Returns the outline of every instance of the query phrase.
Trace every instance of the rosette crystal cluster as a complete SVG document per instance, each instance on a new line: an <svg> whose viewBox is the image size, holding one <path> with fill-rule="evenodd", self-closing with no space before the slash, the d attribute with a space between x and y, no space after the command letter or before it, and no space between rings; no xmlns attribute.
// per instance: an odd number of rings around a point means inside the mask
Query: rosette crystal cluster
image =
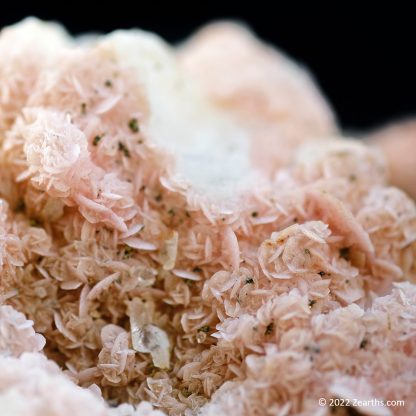
<svg viewBox="0 0 416 416"><path fill-rule="evenodd" d="M247 29L231 23L210 25L178 48L171 48L155 35L137 30L71 38L60 26L29 19L0 32L0 415L158 416L163 415L324 415L332 410L318 405L318 398L405 400L405 407L364 407L356 410L371 415L416 414L416 209L413 200L392 185L382 151L341 135L331 110L308 73L281 53L259 42Z"/></svg>

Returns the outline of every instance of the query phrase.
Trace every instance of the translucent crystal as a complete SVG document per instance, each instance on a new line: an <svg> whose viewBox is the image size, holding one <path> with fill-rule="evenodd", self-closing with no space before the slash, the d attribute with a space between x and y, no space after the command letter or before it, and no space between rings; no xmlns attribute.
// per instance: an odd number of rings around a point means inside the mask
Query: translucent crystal
<svg viewBox="0 0 416 416"><path fill-rule="evenodd" d="M163 369L169 368L170 362L170 343L166 332L150 322L152 317L152 308L137 298L130 303L129 308L131 330L133 349L138 352L151 354L154 366Z"/></svg>
<svg viewBox="0 0 416 416"><path fill-rule="evenodd" d="M178 243L178 231L169 231L168 237L165 241L160 253L160 261L162 264L164 270L172 270L175 265L177 255Z"/></svg>

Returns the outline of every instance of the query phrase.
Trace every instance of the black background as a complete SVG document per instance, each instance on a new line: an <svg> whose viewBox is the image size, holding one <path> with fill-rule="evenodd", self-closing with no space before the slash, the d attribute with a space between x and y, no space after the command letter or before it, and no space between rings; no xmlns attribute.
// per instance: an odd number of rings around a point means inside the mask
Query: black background
<svg viewBox="0 0 416 416"><path fill-rule="evenodd" d="M383 6L378 2L371 7L344 5L334 0L331 6L318 2L280 1L264 2L253 0L246 7L243 3L187 1L188 5L177 1L164 2L151 0L130 2L56 2L48 4L19 2L2 4L0 14L0 27L11 24L29 15L60 21L73 33L89 31L101 31L106 32L119 28L139 27L156 32L171 42L179 42L202 24L217 19L232 18L246 22L264 39L280 48L310 68L322 89L333 105L344 128L352 130L363 130L400 118L416 115L416 47L416 13L397 2Z"/></svg>

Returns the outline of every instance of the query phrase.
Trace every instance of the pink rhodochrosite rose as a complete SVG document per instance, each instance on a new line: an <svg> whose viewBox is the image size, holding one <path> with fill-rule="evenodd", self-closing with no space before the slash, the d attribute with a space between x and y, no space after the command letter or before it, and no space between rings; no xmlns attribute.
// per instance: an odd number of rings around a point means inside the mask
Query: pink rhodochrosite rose
<svg viewBox="0 0 416 416"><path fill-rule="evenodd" d="M67 193L70 186L70 181L79 181L83 175L90 173L82 167L88 159L88 146L87 139L81 130L78 129L71 121L68 115L42 110L34 110L25 113L26 124L21 133L25 139L24 150L29 166L29 170L37 175L37 180L41 183L49 183L54 180L53 185L58 192Z"/></svg>

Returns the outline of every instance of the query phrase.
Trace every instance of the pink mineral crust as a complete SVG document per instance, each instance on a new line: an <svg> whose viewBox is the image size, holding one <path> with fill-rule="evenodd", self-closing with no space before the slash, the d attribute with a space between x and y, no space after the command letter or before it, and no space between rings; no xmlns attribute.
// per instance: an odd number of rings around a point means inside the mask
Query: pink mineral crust
<svg viewBox="0 0 416 416"><path fill-rule="evenodd" d="M50 26L33 19L0 33L0 58L12 56L6 79L13 94L2 93L0 143L0 408L1 416L86 415L92 416L231 415L330 415L332 408L319 406L318 398L405 400L404 407L360 406L355 410L368 415L416 415L416 208L413 200L389 183L388 167L380 150L350 139L334 136L333 116L309 79L294 64L265 47L237 26L210 27L198 39L235 38L247 73L234 83L225 63L207 72L193 61L195 76L183 70L174 51L156 36L140 31L120 31L85 42L67 39L44 57L43 42L60 42L62 30L50 33L31 50L33 62L40 63L29 79L23 57L32 34L49 30ZM253 137L263 130L285 158L271 152L266 169L259 169L259 158L271 150L269 142L257 142L259 154L253 157ZM230 92L223 101L206 97L203 89L217 78ZM191 54L192 44L182 58L214 54L213 46ZM7 39L11 35L24 41L20 48ZM250 67L252 53L260 55L257 66ZM260 104L250 116L256 90ZM258 72L270 75L270 90Z"/></svg>
<svg viewBox="0 0 416 416"><path fill-rule="evenodd" d="M201 30L180 48L178 56L181 64L190 76L197 79L210 99L222 108L232 113L250 132L252 144L252 156L257 167L269 173L274 173L275 169L286 165L289 161L292 153L301 142L312 139L328 137L337 131L333 114L328 104L318 90L308 72L289 59L282 53L260 42L249 30L238 24L224 22L209 25Z"/></svg>
<svg viewBox="0 0 416 416"><path fill-rule="evenodd" d="M42 335L35 333L32 321L27 320L21 312L17 312L11 305L1 305L0 310L0 364L2 370L0 376L0 405L1 415L8 416L20 416L31 415L35 416L54 415L64 416L74 415L87 416L91 415L104 416L159 416L163 414L153 409L150 403L143 402L135 408L126 404L110 409L106 405L100 396L98 387L93 385L88 389L83 389L72 382L53 361L49 360L40 352L45 344L45 340Z"/></svg>
<svg viewBox="0 0 416 416"><path fill-rule="evenodd" d="M50 23L39 25L32 19L26 19L20 23L8 28L3 29L0 41L0 52L2 63L0 70L0 77L2 81L0 85L0 133L4 134L5 130L10 127L19 112L36 84L37 78L42 70L44 70L52 59L57 56L62 48L69 47L70 39L63 29L58 25ZM30 36L26 35L30 31Z"/></svg>
<svg viewBox="0 0 416 416"><path fill-rule="evenodd" d="M415 199L416 195L416 121L412 120L406 120L389 125L381 129L374 131L368 138L371 144L378 146L382 149L389 165L391 180L393 184L405 190L411 196Z"/></svg>
<svg viewBox="0 0 416 416"><path fill-rule="evenodd" d="M45 339L42 335L35 333L33 326L33 322L26 319L22 313L17 311L12 307L8 305L0 305L0 332L1 336L0 341L0 348L1 354L7 356L12 355L17 357L24 352L37 352L43 349L45 343Z"/></svg>

